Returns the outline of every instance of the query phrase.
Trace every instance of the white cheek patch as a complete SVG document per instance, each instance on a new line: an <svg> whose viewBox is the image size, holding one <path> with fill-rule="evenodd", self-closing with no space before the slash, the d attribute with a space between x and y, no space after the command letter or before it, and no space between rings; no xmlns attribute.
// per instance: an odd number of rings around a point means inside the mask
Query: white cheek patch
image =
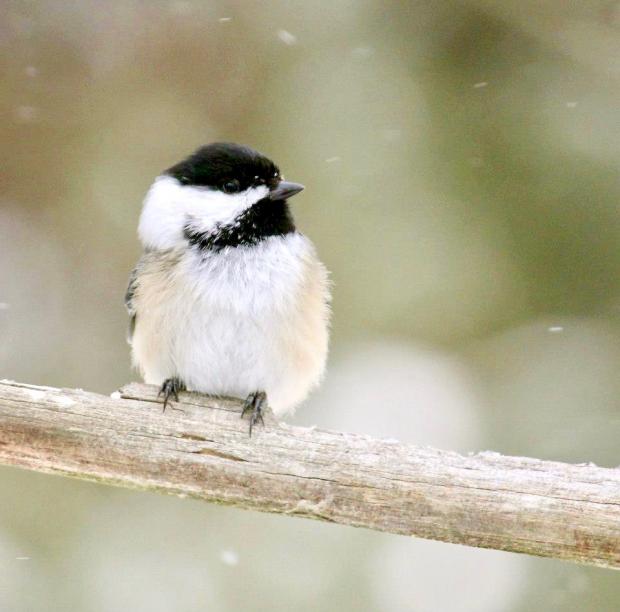
<svg viewBox="0 0 620 612"><path fill-rule="evenodd" d="M181 185L175 178L168 176L159 176L146 194L138 230L139 236L145 247L155 249L168 249L184 246L184 229L189 222L195 231L210 233L220 227L232 224L241 213L268 195L269 191L266 186L253 187L237 194L229 194L207 188Z"/></svg>

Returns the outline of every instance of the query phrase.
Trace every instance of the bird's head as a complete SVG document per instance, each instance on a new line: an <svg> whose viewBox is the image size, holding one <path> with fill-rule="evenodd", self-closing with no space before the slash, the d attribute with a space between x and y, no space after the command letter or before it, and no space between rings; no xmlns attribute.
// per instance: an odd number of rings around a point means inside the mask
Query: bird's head
<svg viewBox="0 0 620 612"><path fill-rule="evenodd" d="M140 237L145 247L153 249L171 249L189 245L216 251L228 246L232 247L255 244L267 236L287 234L295 229L285 200L304 189L301 184L284 181L277 166L268 158L247 146L230 143L214 143L202 147L184 160L171 167L156 179L146 196L139 227Z"/></svg>

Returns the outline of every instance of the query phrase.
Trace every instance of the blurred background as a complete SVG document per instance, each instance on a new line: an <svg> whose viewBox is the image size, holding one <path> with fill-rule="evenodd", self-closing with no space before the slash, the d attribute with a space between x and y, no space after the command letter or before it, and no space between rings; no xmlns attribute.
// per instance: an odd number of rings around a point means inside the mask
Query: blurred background
<svg viewBox="0 0 620 612"><path fill-rule="evenodd" d="M463 0L459 2L337 1L21 1L3 0L0 7L0 139L3 149L0 191L0 376L31 383L111 392L131 379L123 298L127 277L140 252L135 233L142 198L154 176L205 142L224 139L250 144L274 158L289 178L307 185L293 205L299 227L314 240L334 282L332 350L326 383L289 421L388 437L465 452L491 449L499 452L613 467L620 464L620 109L620 3L616 1ZM3 468L0 472L0 611L192 611L280 610L516 612L534 610L620 610L620 581L614 572L500 552L480 550L226 508Z"/></svg>

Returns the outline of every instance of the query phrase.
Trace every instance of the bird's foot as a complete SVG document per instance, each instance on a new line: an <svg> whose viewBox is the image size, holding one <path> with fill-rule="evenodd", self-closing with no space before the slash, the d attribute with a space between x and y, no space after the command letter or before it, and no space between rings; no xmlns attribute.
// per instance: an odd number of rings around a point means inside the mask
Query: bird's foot
<svg viewBox="0 0 620 612"><path fill-rule="evenodd" d="M263 391L257 391L249 394L244 403L241 415L242 419L247 412L251 412L249 427L249 434L251 438L253 426L259 422L264 426L263 413L263 407L266 407L267 401L267 394Z"/></svg>
<svg viewBox="0 0 620 612"><path fill-rule="evenodd" d="M174 377L164 380L157 397L164 396L163 409L164 413L172 397L177 402L179 401L178 392L186 390L186 385L179 377Z"/></svg>

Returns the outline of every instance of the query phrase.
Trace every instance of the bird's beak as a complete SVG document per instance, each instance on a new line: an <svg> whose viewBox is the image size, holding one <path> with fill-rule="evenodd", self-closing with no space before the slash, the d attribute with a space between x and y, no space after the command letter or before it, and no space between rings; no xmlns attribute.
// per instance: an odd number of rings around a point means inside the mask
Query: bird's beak
<svg viewBox="0 0 620 612"><path fill-rule="evenodd" d="M298 183L291 182L285 181L281 181L275 188L271 190L268 196L270 200L285 200L290 197L300 192L304 189L304 186Z"/></svg>

